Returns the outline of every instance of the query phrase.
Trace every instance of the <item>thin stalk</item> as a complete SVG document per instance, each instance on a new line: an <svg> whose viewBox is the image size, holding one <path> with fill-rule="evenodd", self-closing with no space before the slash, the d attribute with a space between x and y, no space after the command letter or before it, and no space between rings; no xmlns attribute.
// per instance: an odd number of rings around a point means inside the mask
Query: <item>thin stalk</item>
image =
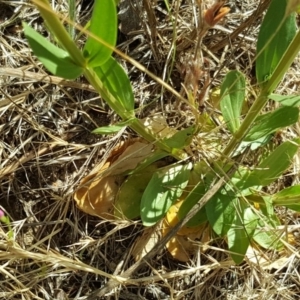
<svg viewBox="0 0 300 300"><path fill-rule="evenodd" d="M103 85L103 84L99 79L95 73L93 69L86 68L84 71L84 75L89 82L93 85L97 92L99 92L109 105L124 121L131 119L135 117L133 113L125 110L120 109L120 106L118 102L109 92ZM135 118L129 125L133 130L146 140L153 143L161 149L169 153L174 157L178 159L184 159L186 155L185 155L183 151L179 151L174 152L174 150L166 145L154 136L140 120Z"/></svg>
<svg viewBox="0 0 300 300"><path fill-rule="evenodd" d="M263 108L266 104L268 100L268 96L270 95L280 82L295 58L298 54L300 50L300 32L298 32L281 59L274 71L269 80L263 87L258 97L253 104L237 132L233 135L230 141L226 147L223 152L224 157L229 157L230 155L245 136L248 132L250 130L251 126Z"/></svg>
<svg viewBox="0 0 300 300"><path fill-rule="evenodd" d="M69 19L73 22L75 22L76 13L76 9L75 0L70 0L68 1L69 3L69 9L68 7L69 13ZM71 24L70 23L68 27L69 31L69 34L74 41L75 35L75 29L73 25Z"/></svg>
<svg viewBox="0 0 300 300"><path fill-rule="evenodd" d="M245 118L237 132L233 134L232 138L231 139L226 147L223 151L223 157L230 157L230 155L242 141L246 134L247 134L256 118L259 114L262 109L266 104L268 100L268 95L261 92L260 94L253 104L249 110Z"/></svg>
<svg viewBox="0 0 300 300"><path fill-rule="evenodd" d="M134 117L134 112L123 110L115 98L104 86L96 74L93 69L87 67L85 59L68 33L57 16L52 10L47 0L32 0L39 10L42 16L53 34L69 54L76 64L83 67L84 71L83 73L86 78L95 89L105 100L112 110L116 112L121 117L124 122ZM174 157L179 160L186 158L186 155L184 151L177 149L173 149L165 144L148 130L140 120L135 119L129 126L137 133L146 140L154 144L161 149L169 153Z"/></svg>
<svg viewBox="0 0 300 300"><path fill-rule="evenodd" d="M294 38L278 64L272 75L270 79L266 84L264 88L264 90L267 95L271 94L280 82L284 76L290 66L300 51L300 32L299 30Z"/></svg>
<svg viewBox="0 0 300 300"><path fill-rule="evenodd" d="M74 42L57 16L53 11L50 5L48 0L31 0L36 5L39 10L41 15L47 24L47 25L53 34L59 42L69 54L73 60L78 66L85 67L86 63L84 58L80 50L79 50Z"/></svg>

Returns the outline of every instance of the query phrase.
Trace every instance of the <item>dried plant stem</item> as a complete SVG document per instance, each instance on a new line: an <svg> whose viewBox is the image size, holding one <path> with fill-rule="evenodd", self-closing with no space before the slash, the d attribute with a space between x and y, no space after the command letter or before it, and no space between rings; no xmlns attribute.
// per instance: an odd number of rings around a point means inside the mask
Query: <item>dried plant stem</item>
<svg viewBox="0 0 300 300"><path fill-rule="evenodd" d="M95 90L92 85L74 81L65 80L60 77L53 76L46 74L40 74L35 72L25 71L21 69L7 68L0 68L0 76L8 76L20 78L20 79L24 80L26 79L48 83L55 85L63 86L67 87L80 89L95 92Z"/></svg>

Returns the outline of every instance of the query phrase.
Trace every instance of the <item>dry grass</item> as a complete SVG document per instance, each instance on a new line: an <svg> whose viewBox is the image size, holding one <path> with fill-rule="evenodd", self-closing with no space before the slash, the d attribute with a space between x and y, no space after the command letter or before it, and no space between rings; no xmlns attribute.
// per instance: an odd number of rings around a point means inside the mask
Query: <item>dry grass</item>
<svg viewBox="0 0 300 300"><path fill-rule="evenodd" d="M120 283L117 287L105 295L104 299L300 299L299 226L299 215L283 211L278 211L288 229L292 227L295 240L283 253L267 252L265 256L273 265L245 261L241 266L235 266L224 249L226 245L221 241L215 240L206 253L199 253L187 264L179 263L163 251L150 263L131 278L123 278L121 274L134 263L131 253L136 237L142 233L143 228L139 222L114 221L110 222L86 215L76 208L72 196L80 181L108 152L117 142L128 138L133 132L123 132L115 136L96 136L90 133L94 128L115 122L116 117L87 83L80 79L72 83L48 75L33 55L23 35L20 21L26 21L41 32L46 33L38 13L27 1L2 1L0 5L0 175L1 184L0 206L10 218L14 235L13 241L8 238L8 228L2 224L0 228L0 299L85 299L112 279ZM169 14L163 1L156 1L148 7L146 0L134 8L135 13L140 12L141 24L135 19L122 15L122 30L119 34L119 49L139 62L180 92L187 60L194 53L195 1L188 0L181 3L174 1ZM255 43L263 9L257 8L266 1L247 0L243 1L230 1L232 10L222 23L208 33L203 40L203 52L210 61L210 89L219 85L227 70L236 68L244 72L249 81L253 83L253 62L255 54ZM130 75L140 116L163 112L173 126L189 120L184 110L180 110L173 96L154 80L123 60L123 65ZM279 89L283 94L299 92L299 59L293 65ZM77 10L77 21L84 25L90 13L87 1L80 1ZM299 157L296 157L294 168L282 182L283 186L298 182ZM53 1L56 11L67 14L67 1ZM281 138L300 134L299 123L291 131L282 133ZM179 41L180 45L175 54L173 46Z"/></svg>

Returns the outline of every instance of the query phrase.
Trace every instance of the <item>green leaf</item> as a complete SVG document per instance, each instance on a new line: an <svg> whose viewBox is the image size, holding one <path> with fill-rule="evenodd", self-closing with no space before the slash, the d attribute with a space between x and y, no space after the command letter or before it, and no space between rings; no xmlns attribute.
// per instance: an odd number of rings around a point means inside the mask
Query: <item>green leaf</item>
<svg viewBox="0 0 300 300"><path fill-rule="evenodd" d="M240 117L242 109L243 104L245 100L245 79L243 74L237 71L230 71L226 76L222 84L221 89L221 100L220 105L223 117L226 123L229 130L233 133L237 131L240 125Z"/></svg>
<svg viewBox="0 0 300 300"><path fill-rule="evenodd" d="M295 107L283 106L270 113L267 113L258 117L247 135L244 139L244 141L255 141L276 131L279 129L292 125L298 121L299 113L299 109Z"/></svg>
<svg viewBox="0 0 300 300"><path fill-rule="evenodd" d="M273 72L294 37L296 33L296 29L295 14L286 15L287 0L272 0L272 1L262 23L258 37L257 48L256 73L257 81L261 85L268 79Z"/></svg>
<svg viewBox="0 0 300 300"><path fill-rule="evenodd" d="M260 209L262 213L258 222L258 225L253 236L254 241L262 247L266 249L273 249L278 250L282 248L283 246L279 239L283 232L275 228L281 225L280 221L274 212L274 208L271 202L266 197L262 197L266 200L264 205L266 206L260 205Z"/></svg>
<svg viewBox="0 0 300 300"><path fill-rule="evenodd" d="M275 181L291 164L292 160L298 149L300 140L296 138L293 142L289 141L285 142L279 146L263 161L251 172L246 174L240 181L236 183L236 187L241 190L256 186L266 186Z"/></svg>
<svg viewBox="0 0 300 300"><path fill-rule="evenodd" d="M130 176L126 180L122 185L116 197L115 206L115 216L120 217L125 217L129 219L133 219L140 216L140 205L142 196L153 174L157 169L157 165L150 165L141 171Z"/></svg>
<svg viewBox="0 0 300 300"><path fill-rule="evenodd" d="M131 124L134 119L135 118L132 118L123 122L119 122L119 123L113 125L100 127L93 130L92 133L99 134L112 134L118 132L122 129Z"/></svg>
<svg viewBox="0 0 300 300"><path fill-rule="evenodd" d="M100 1L95 1L92 15L91 22L89 29L91 33L92 33L108 44L112 47L114 47L116 43L117 33L117 14L116 5L114 0L102 0ZM84 48L83 53L87 60L88 66L93 67L99 66L106 62L111 56L113 51L103 44L98 41L96 41L93 37L89 36L86 43Z"/></svg>
<svg viewBox="0 0 300 300"><path fill-rule="evenodd" d="M277 193L272 195L271 197L271 201L273 205L277 205L284 206L291 209L296 211L300 211L300 185L294 185L296 186L289 187L285 189L284 189Z"/></svg>
<svg viewBox="0 0 300 300"><path fill-rule="evenodd" d="M269 98L274 101L278 102L282 105L286 106L299 107L300 105L300 95L284 95L272 94L268 96L270 97Z"/></svg>
<svg viewBox="0 0 300 300"><path fill-rule="evenodd" d="M53 75L61 77L65 79L75 79L83 73L83 69L79 66L74 63L70 57L67 52L57 47L25 23L23 23L24 32L29 44L32 49L34 53L43 64L49 72L50 71Z"/></svg>
<svg viewBox="0 0 300 300"><path fill-rule="evenodd" d="M234 196L229 196L222 194L219 192L205 205L208 220L214 231L220 236L224 236L228 231L232 224L235 215Z"/></svg>
<svg viewBox="0 0 300 300"><path fill-rule="evenodd" d="M182 193L184 188L187 186L188 181L192 164L186 165L177 165L170 168L165 168L156 172L152 177L142 197L141 204L141 218L144 226L152 226L161 219L162 219L165 214L173 203L178 200Z"/></svg>
<svg viewBox="0 0 300 300"><path fill-rule="evenodd" d="M249 246L251 240L255 232L257 226L258 220L257 214L254 213L251 207L250 207L245 203L241 200L240 202L236 204L236 212L234 220L232 225L227 234L228 240L228 247L231 252L231 256L236 264L240 264L243 260Z"/></svg>
<svg viewBox="0 0 300 300"><path fill-rule="evenodd" d="M264 248L268 250L272 249L277 250L278 250L283 247L283 246L279 239L280 235L279 230L274 228L268 228L261 226L259 228L258 226L253 236L254 241L259 245Z"/></svg>
<svg viewBox="0 0 300 300"><path fill-rule="evenodd" d="M177 215L180 220L184 218L191 209L202 197L205 194L206 190L206 186L201 182L194 187L194 188L188 195L180 207L178 211ZM192 219L187 222L186 226L191 227L197 226L207 221L207 217L205 207L203 207Z"/></svg>
<svg viewBox="0 0 300 300"><path fill-rule="evenodd" d="M134 110L134 98L131 84L129 79L123 68L119 64L112 56L106 62L99 67L96 67L94 70L99 78L103 83L108 90L118 101L121 107L122 107L129 112Z"/></svg>
<svg viewBox="0 0 300 300"><path fill-rule="evenodd" d="M207 164L203 160L193 164L193 168L190 174L189 182L188 183L188 187L194 187L187 192L183 202L178 211L177 215L179 219L183 219L192 208L202 197L206 193L208 185L210 187L210 181L215 178L215 174ZM192 219L187 222L186 226L191 227L197 226L207 221L207 217L205 207L203 207ZM205 176L205 180L201 179Z"/></svg>
<svg viewBox="0 0 300 300"><path fill-rule="evenodd" d="M163 140L164 143L168 146L172 148L179 149L181 149L190 144L191 141L194 133L195 131L195 126L192 126L185 129L181 130L177 132L171 137Z"/></svg>
<svg viewBox="0 0 300 300"><path fill-rule="evenodd" d="M166 160L163 161L161 160L170 154L168 153L157 148L158 149L154 149L154 151L141 162L135 169L128 173L128 174L132 174L140 172L147 167L152 164L155 163L155 164L159 162L159 166L162 167L166 166Z"/></svg>
<svg viewBox="0 0 300 300"><path fill-rule="evenodd" d="M264 136L256 140L252 141L242 141L237 148L234 153L233 156L236 156L241 154L248 148L250 148L251 151L253 151L259 148L264 146L271 140L272 136L271 133L270 135Z"/></svg>

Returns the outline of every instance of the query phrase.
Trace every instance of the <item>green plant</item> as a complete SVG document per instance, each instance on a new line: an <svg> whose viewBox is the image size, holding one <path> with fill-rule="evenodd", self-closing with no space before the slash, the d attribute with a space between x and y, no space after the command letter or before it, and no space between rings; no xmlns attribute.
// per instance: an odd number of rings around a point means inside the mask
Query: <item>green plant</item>
<svg viewBox="0 0 300 300"><path fill-rule="evenodd" d="M236 264L241 262L252 239L265 248L272 247L276 249L282 247L281 236L276 229L280 222L274 212L274 206L281 205L300 211L300 186L290 187L274 195L267 195L262 193L263 188L271 184L288 169L300 143L300 139L294 139L283 143L272 151L267 151L262 155L258 164L252 169L247 168L239 161L247 151L270 145L272 136L278 130L294 124L298 119L299 96L285 96L272 94L300 50L300 33L296 31L295 13L298 5L292 6L288 0L273 0L261 26L257 44L256 77L259 87L259 93L246 115L242 118L242 110L246 97L246 82L244 74L236 70L228 72L221 86L220 107L227 130L232 134L228 145L218 145L220 153L219 158L209 161L207 166L201 162L185 163L188 157L186 150L197 136L202 126L200 116L190 93L188 102L197 119L194 125L165 136L148 128L135 116L134 105L134 98L130 81L125 72L112 55L115 49L117 26L116 5L114 0L96 1L88 30L76 26L89 37L82 51L78 48L64 27L59 18L51 9L47 0L34 1L50 30L58 42L59 47L52 44L24 23L24 31L30 45L36 55L50 72L67 79L74 79L83 74L109 105L123 120L116 125L95 129L95 133L104 134L117 132L124 127L129 126L140 136L157 147L155 151L135 168L125 173L129 178L163 157L170 155L177 159L177 163L154 170L143 194L137 193L134 202L140 205L140 215L144 226L151 226L161 220L173 204L180 198L185 199L178 212L179 219L184 219L197 202L201 209L184 221L189 228L208 221L216 234L227 238L229 249ZM207 203L201 202L201 197L205 195L217 178L226 176L222 187L218 189ZM276 101L282 106L271 112L263 113L264 108L269 99ZM126 197L118 197L119 204L128 201L128 196L125 192ZM128 179L123 186L128 188ZM229 170L232 175L226 175Z"/></svg>
<svg viewBox="0 0 300 300"><path fill-rule="evenodd" d="M8 237L9 239L13 239L14 235L12 229L9 217L5 215L4 210L3 212L0 208L0 222L1 222L7 226L9 231L8 232Z"/></svg>

